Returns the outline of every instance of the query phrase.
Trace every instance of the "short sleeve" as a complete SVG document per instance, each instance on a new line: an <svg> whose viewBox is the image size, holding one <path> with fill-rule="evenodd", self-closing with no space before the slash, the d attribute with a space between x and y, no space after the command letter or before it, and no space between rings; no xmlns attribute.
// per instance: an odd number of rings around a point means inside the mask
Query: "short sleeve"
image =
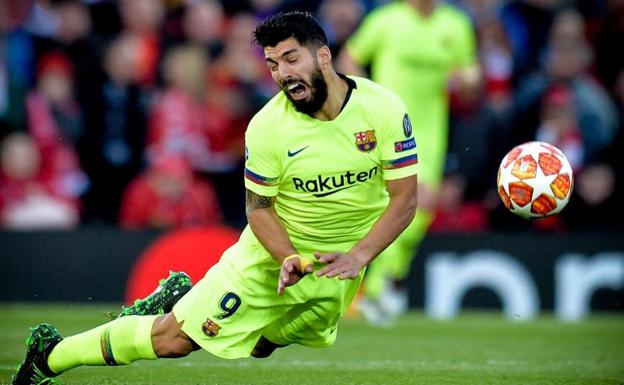
<svg viewBox="0 0 624 385"><path fill-rule="evenodd" d="M257 117L250 122L245 135L245 163L244 180L246 188L261 196L276 196L278 192L278 188L280 173L280 167L277 152L274 148L275 141L268 140L271 136L264 126L258 124Z"/></svg>
<svg viewBox="0 0 624 385"><path fill-rule="evenodd" d="M418 156L417 153L417 145L413 133L411 121L404 104L400 98L393 94L388 103L384 103L384 107L379 116L381 119L379 122L381 132L380 139L381 163L384 179L389 180L403 178L417 173Z"/></svg>
<svg viewBox="0 0 624 385"><path fill-rule="evenodd" d="M366 66L373 60L373 56L378 50L383 38L384 29L384 19L378 10L370 13L355 32L349 39L346 44L347 51L359 65Z"/></svg>

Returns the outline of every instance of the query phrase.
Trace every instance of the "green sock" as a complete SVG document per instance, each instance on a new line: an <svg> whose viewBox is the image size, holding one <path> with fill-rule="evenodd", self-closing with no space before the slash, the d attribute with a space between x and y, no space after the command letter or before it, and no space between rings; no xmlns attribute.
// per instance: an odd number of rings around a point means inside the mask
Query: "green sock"
<svg viewBox="0 0 624 385"><path fill-rule="evenodd" d="M85 332L65 338L55 346L48 358L48 365L53 372L58 374L81 365L96 366L129 364L137 360L144 359L154 360L158 358L153 349L151 339L151 332L154 321L158 316L127 316L110 322Z"/></svg>

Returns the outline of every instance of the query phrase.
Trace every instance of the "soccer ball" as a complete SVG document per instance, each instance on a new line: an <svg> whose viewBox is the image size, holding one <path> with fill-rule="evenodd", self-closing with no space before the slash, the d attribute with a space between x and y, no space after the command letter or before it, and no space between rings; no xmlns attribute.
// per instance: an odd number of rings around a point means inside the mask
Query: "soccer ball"
<svg viewBox="0 0 624 385"><path fill-rule="evenodd" d="M556 147L545 142L533 141L516 146L503 158L498 171L497 181L498 193L506 208L515 214L527 219L540 218L559 213L566 205L570 198L573 186L573 173L569 162L563 153Z"/></svg>

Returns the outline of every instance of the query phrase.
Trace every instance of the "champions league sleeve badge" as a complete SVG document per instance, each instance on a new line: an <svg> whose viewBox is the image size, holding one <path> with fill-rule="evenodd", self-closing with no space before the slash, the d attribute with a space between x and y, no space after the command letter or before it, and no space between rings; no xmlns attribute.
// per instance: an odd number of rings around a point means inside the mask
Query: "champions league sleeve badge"
<svg viewBox="0 0 624 385"><path fill-rule="evenodd" d="M356 133L354 133L356 140L355 144L359 150L365 152L369 152L375 148L377 143L375 135L375 130L366 130L368 131L363 131Z"/></svg>
<svg viewBox="0 0 624 385"><path fill-rule="evenodd" d="M408 138L413 135L411 134L413 133L411 121L407 113L406 113L403 118L403 130L406 138Z"/></svg>

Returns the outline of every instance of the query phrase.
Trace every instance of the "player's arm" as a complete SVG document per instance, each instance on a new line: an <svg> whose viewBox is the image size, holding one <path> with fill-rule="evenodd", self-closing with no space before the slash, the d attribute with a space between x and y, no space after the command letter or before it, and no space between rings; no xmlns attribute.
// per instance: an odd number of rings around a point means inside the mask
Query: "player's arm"
<svg viewBox="0 0 624 385"><path fill-rule="evenodd" d="M245 165L244 180L246 191L246 214L249 225L256 237L269 253L281 264L285 258L296 253L284 226L275 209L275 203L279 190L279 177L281 173L281 167L278 155L279 149L275 147L276 142L268 139L272 136L271 126L267 124L266 114L258 114L251 121L245 135L246 160Z"/></svg>
<svg viewBox="0 0 624 385"><path fill-rule="evenodd" d="M299 256L291 242L282 222L274 209L275 197L262 196L248 189L246 191L246 212L249 225L256 237L265 248L277 261L281 265L280 276L278 282L278 293L282 294L285 288L296 284L304 275L313 272L313 267L312 263Z"/></svg>
<svg viewBox="0 0 624 385"><path fill-rule="evenodd" d="M274 208L275 197L272 197L259 195L248 189L246 191L246 213L249 225L256 237L270 254L281 264L286 257L297 253L291 242L283 225Z"/></svg>
<svg viewBox="0 0 624 385"><path fill-rule="evenodd" d="M417 179L415 175L393 180L387 180L386 184L390 199L387 207L368 233L347 254L337 253L315 253L318 260L328 265L318 271L316 275L331 277L337 276L341 279L354 278L358 276L361 269L368 264L380 253L395 240L398 236L409 224L414 217L417 204Z"/></svg>
<svg viewBox="0 0 624 385"><path fill-rule="evenodd" d="M272 140L271 129L274 125L270 125L264 115L258 114L252 119L246 132L246 159L245 166L246 212L250 228L258 240L281 266L277 289L278 293L282 294L286 287L296 284L305 274L311 273L313 269L312 262L298 255L290 239L283 222L279 217L275 209L275 203L279 190L279 183L281 172L281 163L278 154L282 148L276 148L278 141Z"/></svg>

